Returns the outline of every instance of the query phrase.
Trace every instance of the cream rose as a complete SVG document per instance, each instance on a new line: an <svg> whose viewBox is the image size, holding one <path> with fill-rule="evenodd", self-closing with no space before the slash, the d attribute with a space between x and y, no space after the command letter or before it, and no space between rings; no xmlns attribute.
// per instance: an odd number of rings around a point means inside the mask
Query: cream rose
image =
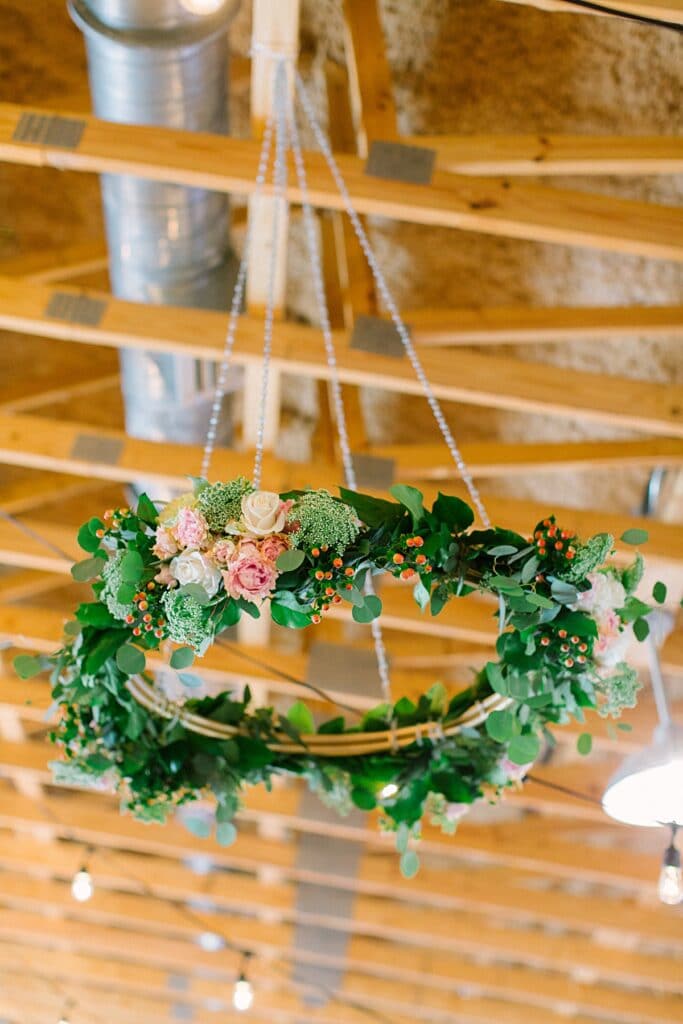
<svg viewBox="0 0 683 1024"><path fill-rule="evenodd" d="M198 551L187 551L176 557L170 562L170 571L180 585L197 584L203 587L209 597L213 597L217 592L222 578L219 569L204 555Z"/></svg>
<svg viewBox="0 0 683 1024"><path fill-rule="evenodd" d="M279 495L273 492L261 491L254 491L244 496L241 503L242 519L247 531L251 534L257 536L263 536L281 532L285 524L286 513Z"/></svg>

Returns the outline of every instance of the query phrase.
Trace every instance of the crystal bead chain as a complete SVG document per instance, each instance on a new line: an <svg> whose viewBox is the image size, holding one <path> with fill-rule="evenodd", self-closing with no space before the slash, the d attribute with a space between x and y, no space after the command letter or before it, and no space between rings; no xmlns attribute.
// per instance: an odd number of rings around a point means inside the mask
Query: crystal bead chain
<svg viewBox="0 0 683 1024"><path fill-rule="evenodd" d="M217 376L200 473L205 479L208 475L216 441L218 427L227 385L228 374L233 352L238 321L242 311L253 233L253 219L249 217L242 253L232 297L229 319L223 352ZM253 196L254 205L258 203L264 188L271 150L275 116L270 113L265 124Z"/></svg>
<svg viewBox="0 0 683 1024"><path fill-rule="evenodd" d="M328 366L330 370L330 381L334 411L346 484L353 490L357 490L357 481L351 448L335 349L325 289L320 247L314 215L309 195L307 178L296 117L292 117L291 140L302 206L307 247L313 275L313 281L321 330L323 336ZM371 627L383 697L385 701L392 703L390 670L380 622L377 617L371 622ZM372 579L368 574L365 590L366 594L374 594Z"/></svg>
<svg viewBox="0 0 683 1024"><path fill-rule="evenodd" d="M278 266L278 246L280 231L281 214L286 205L287 172L286 155L288 139L288 121L289 117L286 60L285 56L277 56L275 60L274 73L273 104L275 115L275 132L274 193L271 244L265 314L262 374L257 425L253 479L254 488L260 488L264 450L265 424L267 413L268 386L269 382L275 309L275 291Z"/></svg>
<svg viewBox="0 0 683 1024"><path fill-rule="evenodd" d="M323 155L345 204L346 211L352 223L356 235L369 265L381 297L389 313L453 460L484 525L490 528L491 522L477 487L455 441L440 404L430 384L406 326L403 321L367 235L353 204L350 194L338 166L330 145L323 132L300 74L296 70L295 79L297 92L319 149Z"/></svg>

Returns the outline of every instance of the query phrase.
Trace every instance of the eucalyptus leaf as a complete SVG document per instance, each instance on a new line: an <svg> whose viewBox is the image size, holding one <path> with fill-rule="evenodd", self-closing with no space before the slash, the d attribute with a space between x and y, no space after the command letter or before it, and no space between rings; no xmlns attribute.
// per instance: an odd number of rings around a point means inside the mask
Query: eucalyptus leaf
<svg viewBox="0 0 683 1024"><path fill-rule="evenodd" d="M646 530L639 528L630 528L623 532L620 539L623 543L633 546L639 546L644 544L649 540L649 535Z"/></svg>
<svg viewBox="0 0 683 1024"><path fill-rule="evenodd" d="M508 758L514 763L520 765L525 765L534 761L538 755L540 748L540 742L537 736L530 734L525 734L512 737L508 747Z"/></svg>
<svg viewBox="0 0 683 1024"><path fill-rule="evenodd" d="M401 856L400 865L401 874L407 879L412 879L418 873L419 867L419 858L417 854L414 850L408 850Z"/></svg>
<svg viewBox="0 0 683 1024"><path fill-rule="evenodd" d="M208 605L210 601L210 597L204 587L196 583L189 583L180 587L178 592L193 599L198 604L202 606Z"/></svg>
<svg viewBox="0 0 683 1024"><path fill-rule="evenodd" d="M15 657L13 662L14 668L17 674L21 679L26 680L35 677L47 668L49 664L42 657L24 654L20 654Z"/></svg>
<svg viewBox="0 0 683 1024"><path fill-rule="evenodd" d="M650 627L646 618L638 618L633 624L633 628L634 634L637 640L642 642L647 638L650 633Z"/></svg>
<svg viewBox="0 0 683 1024"><path fill-rule="evenodd" d="M499 545L487 550L487 554L496 557L500 557L508 555L513 555L517 553L518 549L510 545Z"/></svg>
<svg viewBox="0 0 683 1024"><path fill-rule="evenodd" d="M504 743L511 739L515 733L516 722L514 716L511 712L504 710L492 712L487 718L485 725L487 734L493 739L499 742Z"/></svg>
<svg viewBox="0 0 683 1024"><path fill-rule="evenodd" d="M189 689L198 689L202 687L204 682L202 678L197 675L181 672L177 675L183 686Z"/></svg>
<svg viewBox="0 0 683 1024"><path fill-rule="evenodd" d="M191 815L187 814L182 816L182 822L186 829L199 838L205 839L210 837L212 828L211 822L206 815Z"/></svg>
<svg viewBox="0 0 683 1024"><path fill-rule="evenodd" d="M276 566L280 572L287 572L295 570L301 566L305 559L305 553L297 549L290 549L279 555L276 562Z"/></svg>
<svg viewBox="0 0 683 1024"><path fill-rule="evenodd" d="M146 662L145 654L141 649L131 644L124 644L117 650L116 657L116 663L120 670L125 674L130 676L138 674L144 671Z"/></svg>
<svg viewBox="0 0 683 1024"><path fill-rule="evenodd" d="M74 580L78 582L87 582L100 575L106 563L104 558L97 557L86 559L74 564L71 568L71 574Z"/></svg>
<svg viewBox="0 0 683 1024"><path fill-rule="evenodd" d="M593 742L593 738L590 733L584 732L578 737L577 744L577 750L580 755L586 756L591 753Z"/></svg>
<svg viewBox="0 0 683 1024"><path fill-rule="evenodd" d="M237 840L237 830L234 824L230 821L226 821L217 823L216 830L216 840L218 844L224 847L232 845Z"/></svg>
<svg viewBox="0 0 683 1024"><path fill-rule="evenodd" d="M362 606L354 606L352 613L352 618L357 622L363 624L368 624L378 617L381 613L382 604L379 598L374 595L367 595Z"/></svg>
<svg viewBox="0 0 683 1024"><path fill-rule="evenodd" d="M141 580L144 569L144 565L142 557L138 551L130 549L126 551L121 559L119 568L122 580L128 583L137 584Z"/></svg>
<svg viewBox="0 0 683 1024"><path fill-rule="evenodd" d="M657 581L654 585L652 591L653 599L659 604L664 604L667 597L667 587L663 582Z"/></svg>
<svg viewBox="0 0 683 1024"><path fill-rule="evenodd" d="M194 661L195 653L191 647L183 646L174 650L170 658L170 664L173 669L183 669L189 667Z"/></svg>
<svg viewBox="0 0 683 1024"><path fill-rule="evenodd" d="M297 701L291 706L287 712L287 719L299 734L309 735L315 733L315 723L310 709L301 701Z"/></svg>

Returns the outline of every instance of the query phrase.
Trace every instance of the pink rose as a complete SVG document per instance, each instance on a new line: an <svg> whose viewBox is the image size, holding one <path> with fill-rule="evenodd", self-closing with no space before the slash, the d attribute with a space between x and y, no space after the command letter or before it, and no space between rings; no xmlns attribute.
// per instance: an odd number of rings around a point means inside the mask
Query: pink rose
<svg viewBox="0 0 683 1024"><path fill-rule="evenodd" d="M169 587L176 587L178 582L171 572L170 567L164 565L154 578L158 582L163 585Z"/></svg>
<svg viewBox="0 0 683 1024"><path fill-rule="evenodd" d="M228 539L220 539L215 544L212 551L212 555L215 562L220 565L227 565L232 559L235 554L237 547L235 543Z"/></svg>
<svg viewBox="0 0 683 1024"><path fill-rule="evenodd" d="M256 604L260 604L269 596L275 585L278 574L272 563L265 561L257 551L257 556L242 555L230 564L227 570L223 572L224 586L231 597L237 599L241 597Z"/></svg>
<svg viewBox="0 0 683 1024"><path fill-rule="evenodd" d="M499 763L499 767L506 773L510 781L518 782L522 780L533 766L534 761L523 765L518 764L503 756Z"/></svg>
<svg viewBox="0 0 683 1024"><path fill-rule="evenodd" d="M281 534L275 534L264 539L260 545L260 551L263 557L268 561L275 564L279 556L289 549L289 543L287 538Z"/></svg>
<svg viewBox="0 0 683 1024"><path fill-rule="evenodd" d="M153 548L153 552L159 559L164 560L172 557L177 553L178 548L174 537L170 530L163 526L158 526L156 530L156 542Z"/></svg>
<svg viewBox="0 0 683 1024"><path fill-rule="evenodd" d="M247 538L239 542L237 550L237 558L250 558L259 560L261 558L261 554L258 542L252 538Z"/></svg>
<svg viewBox="0 0 683 1024"><path fill-rule="evenodd" d="M205 543L209 534L207 522L202 514L188 507L183 507L179 511L176 523L173 529L174 534L179 544L186 549L200 549Z"/></svg>

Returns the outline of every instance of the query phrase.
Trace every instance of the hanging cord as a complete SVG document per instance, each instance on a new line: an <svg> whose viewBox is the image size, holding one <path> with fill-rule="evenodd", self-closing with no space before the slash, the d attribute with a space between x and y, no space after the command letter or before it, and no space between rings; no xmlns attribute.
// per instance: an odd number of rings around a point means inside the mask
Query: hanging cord
<svg viewBox="0 0 683 1024"><path fill-rule="evenodd" d="M286 160L289 112L286 61L284 55L275 58L273 78L273 104L275 119L276 140L274 174L274 198L269 271L265 314L262 374L256 437L253 484L256 489L260 487L264 450L265 426L275 310L275 290L278 267L278 246L282 213L286 210L287 165Z"/></svg>
<svg viewBox="0 0 683 1024"><path fill-rule="evenodd" d="M330 381L334 411L346 484L351 490L357 490L357 481L351 448L335 349L324 282L321 254L315 219L309 195L307 178L296 116L292 116L291 139L303 212L307 246L312 269L320 325L323 336L327 361L330 372ZM371 628L384 702L393 703L388 658L379 618L375 618L371 624ZM364 588L366 595L375 595L372 577L368 574Z"/></svg>
<svg viewBox="0 0 683 1024"><path fill-rule="evenodd" d="M679 33L683 32L683 25L668 21L664 19L660 19L621 10L589 0L565 0L566 3L578 8L603 14L649 26L663 28L675 31Z"/></svg>
<svg viewBox="0 0 683 1024"><path fill-rule="evenodd" d="M296 71L296 87L303 108L319 149L323 155L345 204L345 208L370 268L381 297L389 313L449 451L485 527L491 527L491 522L473 478L458 448L438 400L427 377L409 332L402 318L371 244L354 205L329 143L317 119L312 103L300 74Z"/></svg>
<svg viewBox="0 0 683 1024"><path fill-rule="evenodd" d="M70 563L74 562L74 557L55 544L28 525L4 510L0 508L0 517L18 529L31 539L39 543L56 555Z"/></svg>
<svg viewBox="0 0 683 1024"><path fill-rule="evenodd" d="M253 234L253 218L249 216L243 247L243 251L233 292L229 319L222 358L219 367L209 421L200 474L205 479L208 475L216 441L218 425L220 421L223 400L226 392L228 375L234 347L237 326L242 309ZM274 116L270 113L265 124L253 196L253 205L257 204L263 192L270 157L274 124Z"/></svg>

